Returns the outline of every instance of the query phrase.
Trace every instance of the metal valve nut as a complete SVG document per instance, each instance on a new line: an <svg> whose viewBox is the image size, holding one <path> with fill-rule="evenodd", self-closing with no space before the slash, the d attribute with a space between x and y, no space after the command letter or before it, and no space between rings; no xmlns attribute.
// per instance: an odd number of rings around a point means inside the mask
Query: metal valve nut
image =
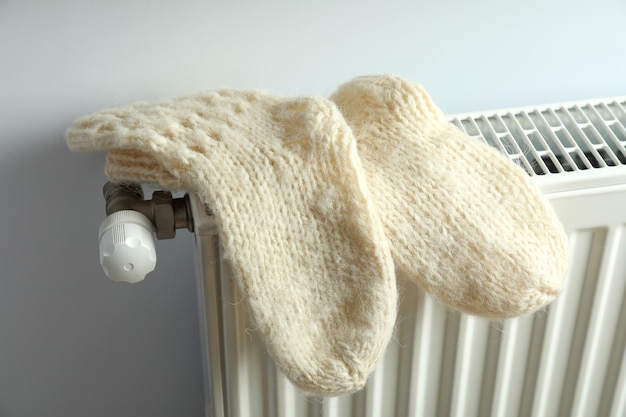
<svg viewBox="0 0 626 417"><path fill-rule="evenodd" d="M155 224L156 235L159 240L175 238L176 232L176 228L173 201L171 193L163 191L158 191L153 193L152 198L154 224Z"/></svg>

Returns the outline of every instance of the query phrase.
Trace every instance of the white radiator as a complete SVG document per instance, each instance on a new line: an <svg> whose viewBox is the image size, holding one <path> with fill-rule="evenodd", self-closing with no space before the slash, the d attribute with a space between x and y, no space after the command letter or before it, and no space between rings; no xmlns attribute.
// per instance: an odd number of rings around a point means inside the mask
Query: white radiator
<svg viewBox="0 0 626 417"><path fill-rule="evenodd" d="M447 310L409 283L404 283L395 337L364 391L349 396L326 399L305 397L277 370L247 320L244 303L232 279L229 264L221 259L219 240L213 220L196 198L193 202L199 271L200 303L205 352L207 416L267 417L456 416L470 417L479 416L626 416L626 232L626 98L464 115L452 119L453 124L507 154L533 177L556 209L570 237L571 264L565 292L544 312L502 322L491 322Z"/></svg>

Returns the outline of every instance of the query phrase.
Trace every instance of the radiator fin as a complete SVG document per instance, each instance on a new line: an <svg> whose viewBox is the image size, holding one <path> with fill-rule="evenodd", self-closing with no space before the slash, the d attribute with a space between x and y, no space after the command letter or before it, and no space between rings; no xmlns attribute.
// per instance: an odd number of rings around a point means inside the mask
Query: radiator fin
<svg viewBox="0 0 626 417"><path fill-rule="evenodd" d="M353 395L323 400L304 396L276 369L246 317L245 308L226 261L221 262L221 303L217 304L222 322L222 381L224 404L232 415L244 417L260 416L355 417L388 415L414 417L423 416L531 416L535 417L605 415L622 416L626 406L626 330L623 325L626 321L626 258L620 255L626 248L626 236L622 226L578 230L570 233L571 271L565 293L546 311L502 322L491 322L447 310L411 283L404 283L396 333L383 359L363 391Z"/></svg>

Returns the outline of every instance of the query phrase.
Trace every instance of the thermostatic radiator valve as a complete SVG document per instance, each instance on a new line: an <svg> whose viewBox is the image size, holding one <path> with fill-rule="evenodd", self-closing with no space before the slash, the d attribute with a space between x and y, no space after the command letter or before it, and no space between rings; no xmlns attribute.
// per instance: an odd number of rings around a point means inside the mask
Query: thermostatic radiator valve
<svg viewBox="0 0 626 417"><path fill-rule="evenodd" d="M163 191L153 192L151 200L145 200L140 184L116 184L109 182L104 185L103 191L106 202L106 210L107 216L102 223L99 230L100 261L106 275L114 281L123 281L133 283L143 280L148 273L154 270L156 265L155 234L158 239L169 239L175 237L176 229L185 228L192 232L194 228L188 194L181 198L173 199L171 193Z"/></svg>

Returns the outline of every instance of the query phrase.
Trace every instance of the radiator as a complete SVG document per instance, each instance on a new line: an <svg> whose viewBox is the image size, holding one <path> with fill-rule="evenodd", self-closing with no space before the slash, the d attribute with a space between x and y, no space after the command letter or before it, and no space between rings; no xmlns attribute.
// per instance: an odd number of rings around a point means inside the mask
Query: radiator
<svg viewBox="0 0 626 417"><path fill-rule="evenodd" d="M322 399L304 396L277 370L247 318L243 300L233 279L229 263L221 259L219 238L212 216L197 198L192 198L197 249L199 297L203 338L207 416L269 417L424 416L626 416L626 257L624 253L626 246L626 98L459 115L450 121L469 134L504 152L530 175L553 204L569 235L571 260L565 291L546 311L497 323L447 310L411 283L403 283L395 336L364 390L349 396Z"/></svg>

